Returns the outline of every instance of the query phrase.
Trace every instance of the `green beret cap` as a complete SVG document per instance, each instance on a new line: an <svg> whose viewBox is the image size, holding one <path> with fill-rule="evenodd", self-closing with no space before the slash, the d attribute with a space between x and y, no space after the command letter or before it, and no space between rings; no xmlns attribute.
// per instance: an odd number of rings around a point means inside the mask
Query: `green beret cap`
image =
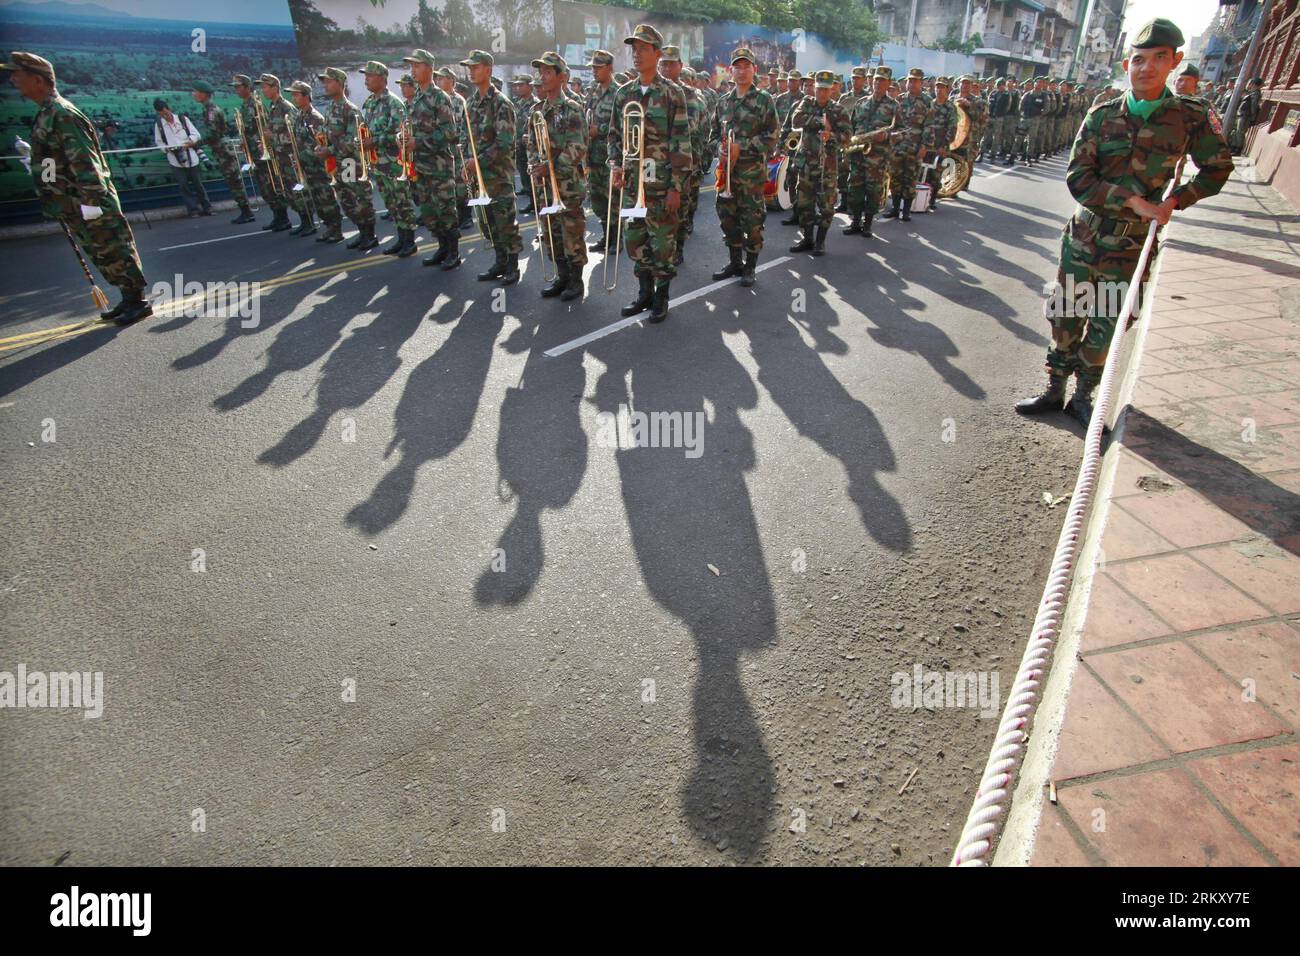
<svg viewBox="0 0 1300 956"><path fill-rule="evenodd" d="M214 92L214 89L211 84L203 80L195 80L192 85L193 90L210 94Z"/></svg>
<svg viewBox="0 0 1300 956"><path fill-rule="evenodd" d="M1140 29L1131 45L1135 49L1143 49L1161 47L1170 47L1176 49L1184 44L1185 40L1181 31L1171 20L1164 18L1156 18Z"/></svg>

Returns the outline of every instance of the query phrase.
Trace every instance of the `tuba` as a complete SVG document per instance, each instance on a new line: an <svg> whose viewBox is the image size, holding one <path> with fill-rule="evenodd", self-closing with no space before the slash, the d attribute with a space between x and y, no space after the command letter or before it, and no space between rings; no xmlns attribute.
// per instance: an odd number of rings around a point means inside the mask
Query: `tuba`
<svg viewBox="0 0 1300 956"><path fill-rule="evenodd" d="M957 112L957 127L954 136L947 149L952 151L962 147L966 142L969 136L971 128L971 119L967 111L959 104L954 104Z"/></svg>

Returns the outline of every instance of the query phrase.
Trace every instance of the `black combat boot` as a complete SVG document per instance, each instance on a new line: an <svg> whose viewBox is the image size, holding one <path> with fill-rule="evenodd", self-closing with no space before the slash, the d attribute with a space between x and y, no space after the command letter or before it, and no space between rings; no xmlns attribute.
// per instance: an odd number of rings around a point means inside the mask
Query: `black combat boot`
<svg viewBox="0 0 1300 956"><path fill-rule="evenodd" d="M240 215L231 221L232 224L243 224L255 221L255 217L250 207L246 202L239 205Z"/></svg>
<svg viewBox="0 0 1300 956"><path fill-rule="evenodd" d="M743 287L752 287L756 280L755 275L757 260L760 254L756 252L746 252L744 264L739 285Z"/></svg>
<svg viewBox="0 0 1300 956"><path fill-rule="evenodd" d="M799 221L796 212L792 209L790 216L780 221L782 225L799 225Z"/></svg>
<svg viewBox="0 0 1300 956"><path fill-rule="evenodd" d="M345 244L345 248L352 249L357 249L365 239L365 228L362 226L358 226L358 231L356 236L355 236Z"/></svg>
<svg viewBox="0 0 1300 956"><path fill-rule="evenodd" d="M568 281L560 297L562 301L582 300L585 290L583 279L583 264L576 261L569 262L569 270Z"/></svg>
<svg viewBox="0 0 1300 956"><path fill-rule="evenodd" d="M868 212L863 219L861 234L864 238L873 238L872 227L872 220L874 217L874 213Z"/></svg>
<svg viewBox="0 0 1300 956"><path fill-rule="evenodd" d="M664 321L668 315L670 279L661 279L654 283L651 304L651 314L647 321L651 323L659 323Z"/></svg>
<svg viewBox="0 0 1300 956"><path fill-rule="evenodd" d="M1093 401L1093 394L1096 383L1093 379L1085 379L1077 377L1075 390L1071 398L1064 408L1066 414L1077 420L1086 428L1089 424L1094 410Z"/></svg>
<svg viewBox="0 0 1300 956"><path fill-rule="evenodd" d="M896 195L891 197L891 208L884 213L881 218L888 219L894 219L899 217L900 203L901 197Z"/></svg>
<svg viewBox="0 0 1300 956"><path fill-rule="evenodd" d="M261 227L261 231L273 231L280 222L281 216L281 212L278 210L272 209L273 217L269 223Z"/></svg>
<svg viewBox="0 0 1300 956"><path fill-rule="evenodd" d="M860 212L853 215L850 225L841 230L844 235L860 235L863 231L863 217Z"/></svg>
<svg viewBox="0 0 1300 956"><path fill-rule="evenodd" d="M1022 400L1016 403L1015 408L1016 412L1023 415L1033 415L1051 411L1061 411L1065 405L1065 391L1069 376L1050 374L1047 389L1040 395Z"/></svg>
<svg viewBox="0 0 1300 956"><path fill-rule="evenodd" d="M331 222L326 224L326 231L315 240L319 243L337 243L343 240L343 235L340 221Z"/></svg>
<svg viewBox="0 0 1300 956"><path fill-rule="evenodd" d="M467 202L463 202L459 204L459 220L457 228L461 231L474 228L474 221Z"/></svg>
<svg viewBox="0 0 1300 956"><path fill-rule="evenodd" d="M371 223L361 228L361 241L356 247L358 251L367 251L375 248L379 245L379 241L375 233L375 224Z"/></svg>
<svg viewBox="0 0 1300 956"><path fill-rule="evenodd" d="M417 253L417 245L415 239L415 233L414 229L407 229L405 230L399 230L399 236L403 241L402 246L397 250L396 255L400 258L405 258Z"/></svg>
<svg viewBox="0 0 1300 956"><path fill-rule="evenodd" d="M849 211L846 197L842 192L834 212L841 213L845 213Z"/></svg>
<svg viewBox="0 0 1300 956"><path fill-rule="evenodd" d="M560 296L567 286L569 278L569 265L567 259L561 258L556 261L556 274L553 280L541 290L541 296L545 298L551 298Z"/></svg>
<svg viewBox="0 0 1300 956"><path fill-rule="evenodd" d="M728 247L729 263L721 269L712 273L712 280L722 280L741 275L743 271L742 252L741 247Z"/></svg>
<svg viewBox="0 0 1300 956"><path fill-rule="evenodd" d="M801 236L799 242L788 248L792 252L804 252L811 251L814 247L813 233L814 231L813 225L809 224L802 227Z"/></svg>
<svg viewBox="0 0 1300 956"><path fill-rule="evenodd" d="M623 317L630 317L638 314L650 306L654 290L653 276L649 273L637 273L639 288L638 294L634 300L621 308L620 312Z"/></svg>
<svg viewBox="0 0 1300 956"><path fill-rule="evenodd" d="M899 221L904 222L911 221L911 208L913 200L905 197L901 201L901 211L899 215Z"/></svg>
<svg viewBox="0 0 1300 956"><path fill-rule="evenodd" d="M435 236L438 246L436 251L422 258L422 266L433 266L438 265L446 261L448 253L447 242L447 237L444 235Z"/></svg>
<svg viewBox="0 0 1300 956"><path fill-rule="evenodd" d="M152 315L152 308L150 303L144 299L142 290L134 290L130 291L123 291L122 301L116 309L111 321L120 326L126 326Z"/></svg>
<svg viewBox="0 0 1300 956"><path fill-rule="evenodd" d="M291 235L306 236L315 234L317 229L313 214L309 211L301 214L301 225L295 230L291 231Z"/></svg>
<svg viewBox="0 0 1300 956"><path fill-rule="evenodd" d="M505 271L502 277L502 286L509 286L514 284L519 281L521 275L518 264L518 254L507 252L505 255Z"/></svg>
<svg viewBox="0 0 1300 956"><path fill-rule="evenodd" d="M395 255L404 247L406 230L399 227L393 240L380 251L384 255Z"/></svg>
<svg viewBox="0 0 1300 956"><path fill-rule="evenodd" d="M442 271L450 271L460 266L463 261L459 254L459 234L458 230L452 230L442 237L446 244L447 254L440 267Z"/></svg>
<svg viewBox="0 0 1300 956"><path fill-rule="evenodd" d="M494 260L492 265L486 270L480 273L476 277L478 281L490 281L502 278L505 274L506 270L506 255L503 249L499 246L494 248Z"/></svg>
<svg viewBox="0 0 1300 956"><path fill-rule="evenodd" d="M602 229L598 234L596 240L589 245L588 251L605 253L612 242L612 237L608 227L602 225Z"/></svg>
<svg viewBox="0 0 1300 956"><path fill-rule="evenodd" d="M825 241L829 227L819 225L817 228L814 243L814 247L811 254L814 256L821 256L825 255Z"/></svg>

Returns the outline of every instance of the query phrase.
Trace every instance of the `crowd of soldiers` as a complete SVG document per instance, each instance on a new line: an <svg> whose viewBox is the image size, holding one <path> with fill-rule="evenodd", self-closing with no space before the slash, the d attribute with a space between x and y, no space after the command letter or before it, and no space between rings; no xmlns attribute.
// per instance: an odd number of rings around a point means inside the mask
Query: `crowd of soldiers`
<svg viewBox="0 0 1300 956"><path fill-rule="evenodd" d="M460 232L476 224L495 257L477 279L511 285L519 279L520 217L536 213L536 240L553 270L540 294L566 301L582 300L588 251L616 258L624 245L638 281L638 294L622 311L628 317L649 309L651 323L666 318L670 283L683 259L706 176L718 162L716 208L728 253L728 263L712 276L753 286L767 212L764 190L777 157L784 155L792 213L783 223L801 227L791 252L822 256L835 212L849 214L844 234L870 238L875 216L910 221L919 187L928 187L927 212L940 206L940 172L946 162L1033 162L1069 148L1088 108L1118 95L1051 78L928 77L918 68L897 79L888 66L853 68L848 90L836 72L763 72L749 47L734 50L727 77L716 85L709 74L691 69L653 26L641 24L626 39L634 67L616 75L612 53L598 49L586 65L594 78L584 95L562 55L550 50L531 62L535 74L515 74L505 95L490 53L473 50L462 62L463 78L424 49L412 51L395 95L389 88L389 66L373 59L360 68L368 96L359 106L347 96L348 73L332 66L317 75L325 96L318 110L310 83L236 74L229 83L239 99L233 126L214 102L210 83L194 83L200 145L212 151L240 211L235 224L253 220L245 173L272 213L264 229L341 243L345 217L357 228L347 247L364 253L378 246L373 183L397 234L381 252L401 258L415 254L417 231L426 229L437 245L421 262L445 271L461 266ZM36 127L48 117L78 133L60 168L75 171L76 189L36 183L48 210L66 219L107 278L123 290L123 304L103 316L119 322L148 315L138 260L92 124L54 89L53 67L40 56L15 53L10 70L34 72L48 83ZM103 198L103 220L84 220L65 198L76 194ZM600 225L594 244L586 245L588 204Z"/></svg>

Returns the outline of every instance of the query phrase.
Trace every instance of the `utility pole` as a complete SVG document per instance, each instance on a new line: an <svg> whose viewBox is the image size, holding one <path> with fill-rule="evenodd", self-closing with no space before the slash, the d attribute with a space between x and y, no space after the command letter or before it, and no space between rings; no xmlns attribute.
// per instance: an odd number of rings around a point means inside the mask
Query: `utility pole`
<svg viewBox="0 0 1300 956"><path fill-rule="evenodd" d="M1260 41L1267 24L1273 0L1264 0L1260 18L1235 84L1233 93L1223 120L1225 132L1231 129L1235 123L1237 110L1246 84L1253 71Z"/></svg>
<svg viewBox="0 0 1300 956"><path fill-rule="evenodd" d="M1067 75L1067 79L1075 80L1075 70L1084 59L1085 49L1088 43L1090 23L1094 8L1095 0L1087 0L1085 12L1081 22L1079 41L1076 48L1076 52Z"/></svg>

